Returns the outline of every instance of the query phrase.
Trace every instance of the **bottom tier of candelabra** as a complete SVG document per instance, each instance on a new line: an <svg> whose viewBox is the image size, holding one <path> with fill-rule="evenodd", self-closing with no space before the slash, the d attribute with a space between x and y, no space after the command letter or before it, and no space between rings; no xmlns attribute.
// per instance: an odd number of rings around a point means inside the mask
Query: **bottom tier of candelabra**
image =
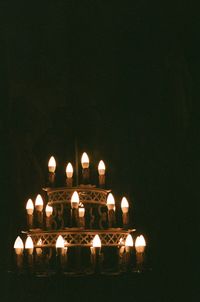
<svg viewBox="0 0 200 302"><path fill-rule="evenodd" d="M21 254L15 254L16 259L15 260L16 273L21 274L27 274L39 276L50 276L56 274L69 275L73 276L89 274L120 274L134 272L142 272L145 268L145 257L144 253L137 253L134 246L127 246L124 244L124 240L129 233L135 230L129 230L127 231L119 229L107 230L98 230L103 244L100 246L92 246L90 241L98 231L70 229L72 230L67 230L47 232L37 230L25 233L32 238L34 245L34 249L27 249ZM68 244L61 248L60 247L56 247L55 242L60 233L63 237L68 240Z"/></svg>

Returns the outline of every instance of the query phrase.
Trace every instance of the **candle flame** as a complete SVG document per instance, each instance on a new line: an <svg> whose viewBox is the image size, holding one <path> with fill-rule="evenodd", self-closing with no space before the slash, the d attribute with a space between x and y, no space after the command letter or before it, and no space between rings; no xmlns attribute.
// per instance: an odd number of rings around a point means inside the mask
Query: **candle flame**
<svg viewBox="0 0 200 302"><path fill-rule="evenodd" d="M25 242L25 249L33 249L34 245L33 244L32 238L29 236L28 236Z"/></svg>
<svg viewBox="0 0 200 302"><path fill-rule="evenodd" d="M146 245L146 242L143 236L144 235L141 235L137 237L135 241L135 247L137 252L143 252Z"/></svg>
<svg viewBox="0 0 200 302"><path fill-rule="evenodd" d="M67 164L66 171L67 178L72 178L73 174L73 167L71 163L70 162Z"/></svg>
<svg viewBox="0 0 200 302"><path fill-rule="evenodd" d="M103 161L104 160L101 160L98 165L98 169L99 175L104 175L105 173L105 165Z"/></svg>
<svg viewBox="0 0 200 302"><path fill-rule="evenodd" d="M131 235L129 234L128 234L125 241L125 246L128 247L133 247L133 239Z"/></svg>
<svg viewBox="0 0 200 302"><path fill-rule="evenodd" d="M123 213L127 213L128 212L129 204L126 198L124 197L123 196L121 203L121 208Z"/></svg>
<svg viewBox="0 0 200 302"><path fill-rule="evenodd" d="M36 245L38 246L42 246L43 243L41 238L37 241Z"/></svg>
<svg viewBox="0 0 200 302"><path fill-rule="evenodd" d="M52 215L53 211L53 207L48 205L47 203L45 210L47 218L48 217L51 215Z"/></svg>
<svg viewBox="0 0 200 302"><path fill-rule="evenodd" d="M115 205L115 202L114 197L112 193L109 193L107 199L107 205Z"/></svg>
<svg viewBox="0 0 200 302"><path fill-rule="evenodd" d="M38 194L35 201L35 206L43 206L43 200L40 194Z"/></svg>
<svg viewBox="0 0 200 302"><path fill-rule="evenodd" d="M64 248L65 242L64 238L60 235L59 235L56 241L56 248Z"/></svg>
<svg viewBox="0 0 200 302"><path fill-rule="evenodd" d="M54 173L56 168L56 162L54 157L52 155L51 158L49 160L48 164L49 172L50 172Z"/></svg>
<svg viewBox="0 0 200 302"><path fill-rule="evenodd" d="M77 191L73 191L75 192L73 193L71 199L71 203L75 203L79 204L79 196Z"/></svg>
<svg viewBox="0 0 200 302"><path fill-rule="evenodd" d="M79 217L84 217L85 213L85 209L83 204L81 202L79 205L79 210L78 208L79 212Z"/></svg>
<svg viewBox="0 0 200 302"><path fill-rule="evenodd" d="M15 241L14 245L14 249L23 249L24 247L24 245L22 239L21 240L20 236L18 236Z"/></svg>
<svg viewBox="0 0 200 302"><path fill-rule="evenodd" d="M86 152L85 151L82 155L81 160L82 168L88 168L89 166L89 158Z"/></svg>
<svg viewBox="0 0 200 302"><path fill-rule="evenodd" d="M28 199L27 203L26 204L26 209L28 214L31 215L33 214L34 209L34 205L32 199Z"/></svg>
<svg viewBox="0 0 200 302"><path fill-rule="evenodd" d="M95 247L101 247L101 242L100 238L98 234L96 234L92 242L92 246Z"/></svg>

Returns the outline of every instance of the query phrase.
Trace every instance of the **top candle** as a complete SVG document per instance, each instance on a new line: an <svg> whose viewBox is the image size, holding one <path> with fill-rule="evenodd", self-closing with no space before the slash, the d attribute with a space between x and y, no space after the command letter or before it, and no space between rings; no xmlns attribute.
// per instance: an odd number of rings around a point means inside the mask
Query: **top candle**
<svg viewBox="0 0 200 302"><path fill-rule="evenodd" d="M85 151L82 155L81 160L82 168L84 169L89 167L89 158L86 152Z"/></svg>
<svg viewBox="0 0 200 302"><path fill-rule="evenodd" d="M56 162L54 157L52 155L50 159L49 158L48 166L49 172L50 172L54 173L56 168Z"/></svg>

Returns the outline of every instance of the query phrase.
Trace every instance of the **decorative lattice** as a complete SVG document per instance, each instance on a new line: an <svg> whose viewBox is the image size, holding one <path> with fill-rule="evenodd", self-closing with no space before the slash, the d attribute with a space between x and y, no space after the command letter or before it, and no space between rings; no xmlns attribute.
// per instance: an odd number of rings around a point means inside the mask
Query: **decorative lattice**
<svg viewBox="0 0 200 302"><path fill-rule="evenodd" d="M120 229L112 231L108 230L97 230L89 231L79 230L81 229L75 230L76 229L72 230L66 230L57 232L43 232L41 231L27 232L27 235L31 236L32 240L33 240L34 246L37 246L38 241L41 239L43 248L44 247L55 247L56 241L59 235L62 235L64 239L68 243L65 245L70 246L91 246L92 241L95 235L95 234L99 234L101 240L102 246L118 246L120 242L125 240L127 235L135 231L134 229L125 231L125 230Z"/></svg>
<svg viewBox="0 0 200 302"><path fill-rule="evenodd" d="M71 197L74 191L76 190L79 194L80 202L85 203L93 203L106 204L107 195L110 191L111 190L96 189L98 188L90 187L85 187L81 188L81 187L68 188L64 187L66 188L61 188L55 189L51 188L45 189L43 190L47 191L49 201L49 205L52 205L58 203L70 203L71 201Z"/></svg>

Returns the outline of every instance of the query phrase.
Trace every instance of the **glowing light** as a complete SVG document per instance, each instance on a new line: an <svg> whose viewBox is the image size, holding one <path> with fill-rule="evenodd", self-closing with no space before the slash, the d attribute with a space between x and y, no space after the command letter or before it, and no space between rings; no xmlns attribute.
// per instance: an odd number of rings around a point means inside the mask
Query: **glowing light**
<svg viewBox="0 0 200 302"><path fill-rule="evenodd" d="M112 193L109 193L107 199L107 205L115 205L115 201Z"/></svg>
<svg viewBox="0 0 200 302"><path fill-rule="evenodd" d="M80 218L84 217L85 213L85 209L83 204L81 203L79 207L79 217L82 217Z"/></svg>
<svg viewBox="0 0 200 302"><path fill-rule="evenodd" d="M121 208L123 213L127 213L128 212L129 204L126 198L124 197L123 196L121 203Z"/></svg>
<svg viewBox="0 0 200 302"><path fill-rule="evenodd" d="M28 215L32 215L34 210L34 205L32 199L28 199L27 204L26 202L26 207L27 213Z"/></svg>
<svg viewBox="0 0 200 302"><path fill-rule="evenodd" d="M52 215L53 211L53 207L48 205L47 203L45 210L47 218L48 217L50 217Z"/></svg>
<svg viewBox="0 0 200 302"><path fill-rule="evenodd" d="M72 193L71 202L71 206L75 208L78 208L79 200L79 196L77 191L74 191L73 195Z"/></svg>
<svg viewBox="0 0 200 302"><path fill-rule="evenodd" d="M22 239L21 240L20 236L18 236L15 241L14 245L14 249L23 249L24 247L24 245Z"/></svg>
<svg viewBox="0 0 200 302"><path fill-rule="evenodd" d="M68 163L66 168L66 172L67 178L72 178L73 174L73 167L71 163Z"/></svg>
<svg viewBox="0 0 200 302"><path fill-rule="evenodd" d="M101 242L100 238L98 234L96 234L92 242L92 246L95 247L101 247Z"/></svg>
<svg viewBox="0 0 200 302"><path fill-rule="evenodd" d="M125 241L125 246L128 247L133 247L133 239L131 235L129 234L128 234Z"/></svg>
<svg viewBox="0 0 200 302"><path fill-rule="evenodd" d="M40 194L38 194L35 201L35 205L38 211L42 211L43 207L43 200Z"/></svg>
<svg viewBox="0 0 200 302"><path fill-rule="evenodd" d="M89 167L89 158L86 152L85 151L82 155L81 160L82 168L84 169Z"/></svg>
<svg viewBox="0 0 200 302"><path fill-rule="evenodd" d="M54 173L56 168L56 162L54 157L52 155L50 159L49 158L48 166L49 172L50 172Z"/></svg>
<svg viewBox="0 0 200 302"><path fill-rule="evenodd" d="M30 236L28 236L25 242L25 249L33 249L34 247L32 239Z"/></svg>
<svg viewBox="0 0 200 302"><path fill-rule="evenodd" d="M144 235L141 235L137 237L135 241L135 248L138 253L140 253L144 252L145 246L146 246L146 242L143 236Z"/></svg>
<svg viewBox="0 0 200 302"><path fill-rule="evenodd" d="M101 160L98 165L98 169L99 175L104 175L105 173L105 165L103 161Z"/></svg>
<svg viewBox="0 0 200 302"><path fill-rule="evenodd" d="M42 244L42 239L41 238L37 241L36 245L38 246L42 246L43 242Z"/></svg>
<svg viewBox="0 0 200 302"><path fill-rule="evenodd" d="M56 241L56 248L64 248L65 242L64 238L60 235L59 235Z"/></svg>

